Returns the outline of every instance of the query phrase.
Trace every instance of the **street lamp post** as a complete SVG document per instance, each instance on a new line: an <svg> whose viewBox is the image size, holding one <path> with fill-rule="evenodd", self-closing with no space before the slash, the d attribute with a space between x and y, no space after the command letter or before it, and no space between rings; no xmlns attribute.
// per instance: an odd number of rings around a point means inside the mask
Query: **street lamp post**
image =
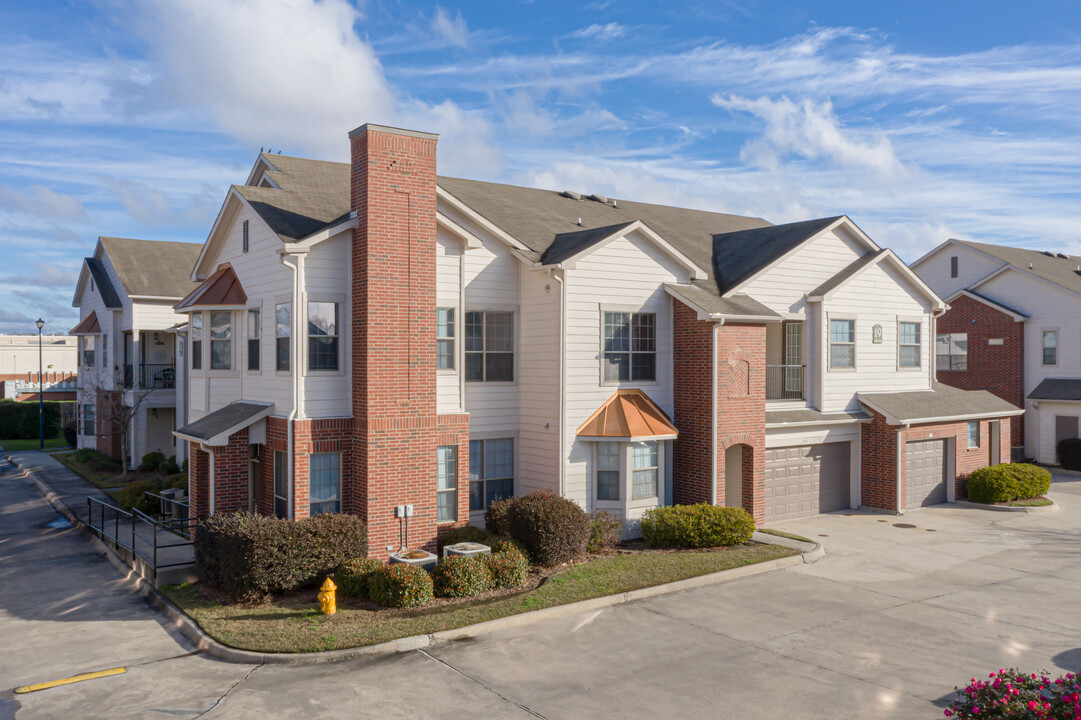
<svg viewBox="0 0 1081 720"><path fill-rule="evenodd" d="M36 322L39 336L39 436L40 450L44 451L44 416L43 393L43 360L42 337L42 330L45 323L44 320L39 318Z"/></svg>

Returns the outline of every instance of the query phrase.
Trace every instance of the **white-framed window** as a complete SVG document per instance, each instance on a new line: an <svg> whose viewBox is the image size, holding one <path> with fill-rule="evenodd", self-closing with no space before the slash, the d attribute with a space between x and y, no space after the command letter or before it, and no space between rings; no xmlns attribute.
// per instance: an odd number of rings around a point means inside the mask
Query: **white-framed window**
<svg viewBox="0 0 1081 720"><path fill-rule="evenodd" d="M202 365L203 321L203 316L201 312L197 312L192 314L190 322L191 346L191 369L196 370L201 369Z"/></svg>
<svg viewBox="0 0 1081 720"><path fill-rule="evenodd" d="M482 382L514 381L514 313L501 311L471 311L465 313L465 381Z"/></svg>
<svg viewBox="0 0 1081 720"><path fill-rule="evenodd" d="M247 347L248 355L247 368L251 371L256 371L260 370L260 349L261 327L261 311L257 308L249 308L247 314Z"/></svg>
<svg viewBox="0 0 1081 720"><path fill-rule="evenodd" d="M921 364L921 322L901 321L898 325L898 360L900 368L919 368Z"/></svg>
<svg viewBox="0 0 1081 720"><path fill-rule="evenodd" d="M449 445L437 447L437 522L453 522L457 520L457 446Z"/></svg>
<svg viewBox="0 0 1081 720"><path fill-rule="evenodd" d="M95 421L95 406L91 403L87 403L83 405L83 435L88 436L92 436L96 434Z"/></svg>
<svg viewBox="0 0 1081 720"><path fill-rule="evenodd" d="M274 464L273 468L274 480L274 514L280 518L289 518L289 479L288 454L283 451L274 451Z"/></svg>
<svg viewBox="0 0 1081 720"><path fill-rule="evenodd" d="M337 513L341 511L341 453L314 453L309 455L309 491L310 505L309 514L312 516L324 513Z"/></svg>
<svg viewBox="0 0 1081 720"><path fill-rule="evenodd" d="M605 311L603 315L604 324L603 339L603 379L607 382L632 381L656 381L656 315L652 313L639 313L611 311Z"/></svg>
<svg viewBox="0 0 1081 720"><path fill-rule="evenodd" d="M310 371L337 371L339 367L339 347L338 304L331 302L308 302L308 362Z"/></svg>
<svg viewBox="0 0 1081 720"><path fill-rule="evenodd" d="M470 484L470 511L483 511L496 500L507 499L513 495L514 473L514 439L498 439L471 440L469 448Z"/></svg>
<svg viewBox="0 0 1081 720"><path fill-rule="evenodd" d="M210 344L211 354L211 370L231 370L232 346L232 315L231 311L220 310L211 312Z"/></svg>
<svg viewBox="0 0 1081 720"><path fill-rule="evenodd" d="M290 365L291 306L291 302L277 304L275 310L275 339L276 371L290 371Z"/></svg>
<svg viewBox="0 0 1081 720"><path fill-rule="evenodd" d="M1047 330L1042 332L1042 365L1057 365L1058 331L1054 330Z"/></svg>
<svg viewBox="0 0 1081 720"><path fill-rule="evenodd" d="M90 335L86 336L81 336L80 340L82 344L82 362L85 367L95 367L95 352L96 336Z"/></svg>
<svg viewBox="0 0 1081 720"><path fill-rule="evenodd" d="M436 327L437 349L437 370L453 370L455 366L455 308L442 307L437 309Z"/></svg>
<svg viewBox="0 0 1081 720"><path fill-rule="evenodd" d="M969 421L967 424L967 444L968 448L978 448L980 445L980 421Z"/></svg>
<svg viewBox="0 0 1081 720"><path fill-rule="evenodd" d="M657 441L639 441L632 444L633 475L632 480L632 500L642 500L658 496L659 455Z"/></svg>
<svg viewBox="0 0 1081 720"><path fill-rule="evenodd" d="M102 367L108 370L108 334L103 332L102 337L101 355L102 363Z"/></svg>
<svg viewBox="0 0 1081 720"><path fill-rule="evenodd" d="M597 442L596 447L596 499L602 501L620 501L620 463L621 445L617 442Z"/></svg>
<svg viewBox="0 0 1081 720"><path fill-rule="evenodd" d="M938 333L936 337L936 370L941 371L967 371L967 333Z"/></svg>
<svg viewBox="0 0 1081 720"><path fill-rule="evenodd" d="M829 368L834 369L855 368L855 351L856 347L855 320L851 319L830 319L829 328Z"/></svg>

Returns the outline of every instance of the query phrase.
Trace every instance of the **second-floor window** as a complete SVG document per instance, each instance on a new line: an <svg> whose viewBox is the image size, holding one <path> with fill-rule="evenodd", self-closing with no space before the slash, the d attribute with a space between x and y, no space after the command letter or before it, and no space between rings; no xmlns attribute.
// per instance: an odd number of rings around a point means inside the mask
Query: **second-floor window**
<svg viewBox="0 0 1081 720"><path fill-rule="evenodd" d="M497 382L495 381L514 381L514 316L513 312L473 311L465 313L465 380L470 381Z"/></svg>
<svg viewBox="0 0 1081 720"><path fill-rule="evenodd" d="M82 358L83 365L87 367L94 367L95 363L95 346L96 336L84 336L81 338L83 347Z"/></svg>
<svg viewBox="0 0 1081 720"><path fill-rule="evenodd" d="M829 337L829 368L855 368L855 321L846 319L831 319Z"/></svg>
<svg viewBox="0 0 1081 720"><path fill-rule="evenodd" d="M899 345L899 366L903 368L920 368L921 347L920 322L900 322L898 339Z"/></svg>
<svg viewBox="0 0 1081 720"><path fill-rule="evenodd" d="M936 370L941 371L967 371L967 333L938 333L936 337Z"/></svg>
<svg viewBox="0 0 1081 720"><path fill-rule="evenodd" d="M203 319L202 313L194 313L191 317L191 366L194 371L202 368Z"/></svg>
<svg viewBox="0 0 1081 720"><path fill-rule="evenodd" d="M95 426L95 409L94 404L83 404L83 435L90 436L95 435L96 431Z"/></svg>
<svg viewBox="0 0 1081 720"><path fill-rule="evenodd" d="M1044 331L1042 338L1042 365L1057 365L1058 331Z"/></svg>
<svg viewBox="0 0 1081 720"><path fill-rule="evenodd" d="M513 494L514 460L513 439L471 440L469 448L470 491L470 511L480 511L486 509L493 501L510 498Z"/></svg>
<svg viewBox="0 0 1081 720"><path fill-rule="evenodd" d="M656 381L656 315L651 313L604 312L604 338L603 377L605 381Z"/></svg>
<svg viewBox="0 0 1081 720"><path fill-rule="evenodd" d="M291 323L291 303L276 304L275 313L275 337L276 371L290 371L290 345Z"/></svg>
<svg viewBox="0 0 1081 720"><path fill-rule="evenodd" d="M212 311L211 316L211 369L222 370L231 369L231 362L232 346L231 342L232 332L230 311Z"/></svg>
<svg viewBox="0 0 1081 720"><path fill-rule="evenodd" d="M437 308L436 332L437 342L437 369L444 370L451 370L455 368L455 308Z"/></svg>
<svg viewBox="0 0 1081 720"><path fill-rule="evenodd" d="M261 313L259 309L249 309L247 314L248 322L247 332L248 360L248 370L260 370L260 364Z"/></svg>
<svg viewBox="0 0 1081 720"><path fill-rule="evenodd" d="M338 328L338 303L322 302L308 302L308 358L309 370L326 370L335 371L339 369L338 350L339 345Z"/></svg>
<svg viewBox="0 0 1081 720"><path fill-rule="evenodd" d="M102 367L108 370L108 333L102 333L101 353Z"/></svg>

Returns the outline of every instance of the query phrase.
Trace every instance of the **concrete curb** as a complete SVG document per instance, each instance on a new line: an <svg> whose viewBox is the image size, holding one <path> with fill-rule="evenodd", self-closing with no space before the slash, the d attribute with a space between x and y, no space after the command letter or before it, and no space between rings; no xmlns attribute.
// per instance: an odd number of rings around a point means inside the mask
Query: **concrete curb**
<svg viewBox="0 0 1081 720"><path fill-rule="evenodd" d="M978 503L966 500L959 500L955 503L957 507L1000 512L1025 513L1041 513L1058 511L1061 507L1052 500L1052 505L1036 507L1016 507L993 505Z"/></svg>
<svg viewBox="0 0 1081 720"><path fill-rule="evenodd" d="M439 631L430 635L411 636L368 646L313 653L263 653L232 648L213 639L196 622L123 560L115 551L89 530L77 515L62 502L50 488L30 471L12 459L13 463L31 478L44 498L53 508L66 517L124 574L126 580L169 618L168 626L179 631L194 644L197 650L229 662L256 664L310 665L366 657L390 655L429 647L438 643L483 635L548 619L628 603L654 597L728 582L781 569L815 562L826 555L825 549L820 542L807 551L808 544L776 536L763 535L764 541L773 544L786 544L778 541L788 541L790 547L801 550L801 554L767 561L626 592L523 613L450 630Z"/></svg>

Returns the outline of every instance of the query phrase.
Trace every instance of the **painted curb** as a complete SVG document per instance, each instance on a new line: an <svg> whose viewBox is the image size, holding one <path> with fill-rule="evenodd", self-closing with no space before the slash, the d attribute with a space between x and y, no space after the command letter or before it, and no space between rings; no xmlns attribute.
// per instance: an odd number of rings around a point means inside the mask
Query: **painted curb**
<svg viewBox="0 0 1081 720"><path fill-rule="evenodd" d="M123 560L115 551L89 530L79 517L58 498L52 489L14 459L8 458L32 480L45 500L57 511L69 519L124 575L127 582L170 619L166 625L181 633L200 651L229 662L253 664L310 665L367 657L391 655L429 647L438 643L483 635L538 622L546 619L609 607L654 597L733 581L781 569L815 562L827 554L821 542L799 554L612 595L527 612L432 634L407 637L367 646L312 653L265 653L232 648L213 639L188 615ZM806 543L790 540L805 548Z"/></svg>
<svg viewBox="0 0 1081 720"><path fill-rule="evenodd" d="M1033 507L1015 507L985 504L964 500L959 500L955 503L957 507L990 511L1001 512L1024 513L1038 513L1059 511L1060 506L1052 500L1052 504L1047 506Z"/></svg>

